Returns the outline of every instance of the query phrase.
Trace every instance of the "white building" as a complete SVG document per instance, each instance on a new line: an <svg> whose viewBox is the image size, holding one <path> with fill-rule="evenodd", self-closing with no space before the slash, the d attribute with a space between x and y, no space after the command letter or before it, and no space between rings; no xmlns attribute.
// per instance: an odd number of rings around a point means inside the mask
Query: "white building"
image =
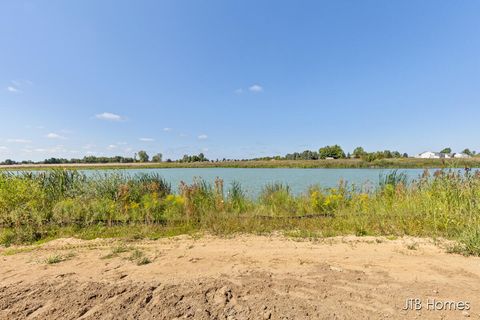
<svg viewBox="0 0 480 320"><path fill-rule="evenodd" d="M417 155L416 158L431 159L441 158L440 157L440 153L430 151L426 151Z"/></svg>
<svg viewBox="0 0 480 320"><path fill-rule="evenodd" d="M469 158L470 156L466 154L462 153L443 153L428 151L426 151L416 156L416 158L429 159L438 159L463 158Z"/></svg>
<svg viewBox="0 0 480 320"><path fill-rule="evenodd" d="M463 153L456 153L455 155L454 153L454 158L470 158L471 156L467 154Z"/></svg>

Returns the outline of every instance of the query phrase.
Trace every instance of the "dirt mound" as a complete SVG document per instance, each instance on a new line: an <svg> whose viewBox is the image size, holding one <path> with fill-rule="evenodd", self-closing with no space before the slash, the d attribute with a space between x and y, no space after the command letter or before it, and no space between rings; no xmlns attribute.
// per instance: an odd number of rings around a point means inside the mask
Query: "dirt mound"
<svg viewBox="0 0 480 320"><path fill-rule="evenodd" d="M480 318L480 259L448 254L428 241L420 239L403 239L391 242L384 239L340 238L317 242L298 242L276 237L243 237L224 239L208 237L200 239L170 239L131 243L88 241L58 241L58 249L51 243L39 248L23 248L7 251L0 258L0 319L277 319L403 319L407 318L456 319L460 317ZM467 301L471 307L467 310L402 310L408 298L433 299L440 301ZM141 256L148 258L148 263L138 263Z"/></svg>

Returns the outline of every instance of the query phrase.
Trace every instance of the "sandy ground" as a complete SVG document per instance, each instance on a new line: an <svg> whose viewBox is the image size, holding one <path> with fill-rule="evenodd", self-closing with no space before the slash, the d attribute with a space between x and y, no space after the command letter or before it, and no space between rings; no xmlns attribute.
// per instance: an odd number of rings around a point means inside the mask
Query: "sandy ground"
<svg viewBox="0 0 480 320"><path fill-rule="evenodd" d="M408 238L388 240L382 238L354 237L335 238L316 241L298 241L281 237L239 236L232 238L217 238L208 236L197 239L181 237L151 241L120 242L116 240L91 240L63 239L52 241L41 246L0 249L0 319L285 319L456 319L463 318L480 319L480 258L468 257L446 253L445 248L429 240ZM419 298L423 304L421 310L402 310L408 298ZM455 302L458 310L435 310L426 303L437 301L437 309L446 301ZM136 254L131 248L139 249L151 262L144 265L137 265L141 258L129 259ZM112 247L129 246L130 250L112 255ZM470 310L462 310L461 302L468 303Z"/></svg>

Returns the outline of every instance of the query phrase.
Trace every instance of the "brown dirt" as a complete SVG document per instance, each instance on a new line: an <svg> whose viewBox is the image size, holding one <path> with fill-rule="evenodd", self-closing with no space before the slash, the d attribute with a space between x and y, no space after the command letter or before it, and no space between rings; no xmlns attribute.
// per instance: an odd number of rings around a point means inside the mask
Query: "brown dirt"
<svg viewBox="0 0 480 320"><path fill-rule="evenodd" d="M480 319L480 258L448 254L442 246L425 239L405 238L391 241L381 238L362 238L350 237L326 239L317 241L297 241L281 237L239 236L232 238L203 237L199 239L184 237L151 241L121 242L117 240L93 240L61 239L47 243L42 246L0 249L0 319L173 319L177 318L210 319L452 319L464 318ZM403 307L407 298L432 299L439 301L465 301L470 303L471 310L430 311L425 308L419 311L403 311ZM120 245L127 245L141 250L152 263L137 265L140 258L130 260L133 250L111 256L112 249ZM48 264L47 259L56 255L61 259L60 263Z"/></svg>

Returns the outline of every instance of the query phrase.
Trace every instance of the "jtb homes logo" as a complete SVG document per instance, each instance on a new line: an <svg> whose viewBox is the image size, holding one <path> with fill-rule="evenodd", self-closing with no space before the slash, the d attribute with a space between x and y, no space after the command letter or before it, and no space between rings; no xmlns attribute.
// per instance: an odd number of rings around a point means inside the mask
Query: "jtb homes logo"
<svg viewBox="0 0 480 320"><path fill-rule="evenodd" d="M405 304L402 310L412 310L419 311L425 309L429 311L465 311L470 310L470 302L466 301L444 301L433 299L427 299L425 302L418 298L409 298L405 300Z"/></svg>

